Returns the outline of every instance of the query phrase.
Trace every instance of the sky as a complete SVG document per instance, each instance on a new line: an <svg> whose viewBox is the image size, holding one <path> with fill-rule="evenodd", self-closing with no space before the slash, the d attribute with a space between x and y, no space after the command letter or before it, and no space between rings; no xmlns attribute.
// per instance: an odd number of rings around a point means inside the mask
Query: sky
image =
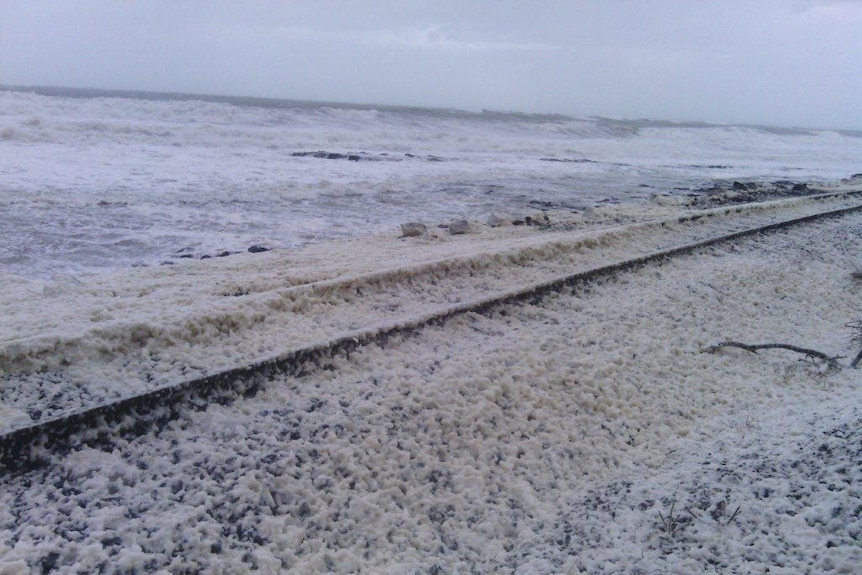
<svg viewBox="0 0 862 575"><path fill-rule="evenodd" d="M561 113L566 115L757 124L798 127L862 129L862 0L521 0L263 1L173 0L0 0L0 84L122 89L362 103Z"/></svg>

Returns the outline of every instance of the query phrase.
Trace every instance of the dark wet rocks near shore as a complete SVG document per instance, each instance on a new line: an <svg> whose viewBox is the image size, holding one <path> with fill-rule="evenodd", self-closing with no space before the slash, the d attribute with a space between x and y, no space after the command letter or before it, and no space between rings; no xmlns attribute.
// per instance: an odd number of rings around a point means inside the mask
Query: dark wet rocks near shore
<svg viewBox="0 0 862 575"><path fill-rule="evenodd" d="M234 251L223 251L213 254L196 254L193 248L189 247L179 249L169 257L176 259L203 260L226 257L238 254L244 252ZM270 248L259 245L252 245L245 252L255 254L270 251ZM172 260L162 261L160 265L174 265Z"/></svg>
<svg viewBox="0 0 862 575"><path fill-rule="evenodd" d="M433 155L419 156L408 153L402 155L393 155L383 152L376 154L372 154L367 152L351 153L347 153L323 151L302 151L290 153L294 157L304 157L333 160L364 161L401 161L405 159L417 159L432 162L439 162L443 159Z"/></svg>
<svg viewBox="0 0 862 575"><path fill-rule="evenodd" d="M660 203L667 197L688 197L684 204L693 209L706 209L730 205L761 202L809 196L825 193L816 183L779 180L768 182L730 180L717 182L712 185L695 189L678 187L668 194L655 194L650 198ZM555 212L569 212L580 215L583 219L577 221L588 221L594 217L596 208L605 205L615 205L622 202L617 198L611 197L596 201L594 206L579 202L554 201L537 199L530 200L527 205L539 211L529 216L515 217L495 212L490 214L483 225L493 228L506 225L529 226L542 230L562 231L578 224L556 221L552 222L549 213L553 216ZM478 232L482 224L465 220L458 220L436 226L454 236ZM428 233L428 227L420 222L401 223L401 237L421 237ZM590 160L562 160L542 157L542 161L556 161L577 162ZM862 173L851 176L849 180L862 180Z"/></svg>
<svg viewBox="0 0 862 575"><path fill-rule="evenodd" d="M803 182L795 182L787 180L780 180L769 183L734 181L730 183L721 183L693 190L679 190L689 192L688 196L692 199L690 205L696 208L708 208L736 204L767 201L820 194L822 190L811 184Z"/></svg>
<svg viewBox="0 0 862 575"><path fill-rule="evenodd" d="M484 224L488 227L493 228L510 225L515 226L532 226L543 230L552 228L551 218L546 214L541 212L521 218L514 218L508 215L500 213L493 213L489 215ZM462 219L437 226L440 230L445 230L451 235L461 235L477 233L482 226L480 223ZM401 238L423 237L428 233L428 227L423 222L408 222L400 224ZM584 213L591 212L593 208L585 208Z"/></svg>
<svg viewBox="0 0 862 575"><path fill-rule="evenodd" d="M540 161L550 162L565 163L595 163L595 160L584 158L540 158Z"/></svg>

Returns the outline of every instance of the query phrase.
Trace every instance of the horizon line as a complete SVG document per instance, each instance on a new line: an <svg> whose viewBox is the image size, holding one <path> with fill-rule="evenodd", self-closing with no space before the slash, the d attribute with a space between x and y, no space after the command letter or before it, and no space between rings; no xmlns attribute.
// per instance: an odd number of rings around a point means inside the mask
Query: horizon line
<svg viewBox="0 0 862 575"><path fill-rule="evenodd" d="M637 118L615 117L593 114L579 116L553 112L526 112L515 110L501 110L482 108L477 111L453 106L439 106L358 102L228 94L208 94L202 93L122 88L104 88L43 85L0 84L0 91L29 92L47 96L78 97L125 97L131 99L156 99L182 101L196 100L234 105L241 99L246 104L268 107L341 107L350 109L369 110L381 109L404 112L416 110L455 115L467 114L487 118L493 116L503 116L521 117L535 121L568 121L589 120L632 125L636 128L669 128L673 127L690 128L719 128L736 127L756 129L775 133L809 135L813 132L833 132L852 137L862 137L862 129L847 128L795 126L763 123L728 122L722 123L688 119L683 120L641 117Z"/></svg>

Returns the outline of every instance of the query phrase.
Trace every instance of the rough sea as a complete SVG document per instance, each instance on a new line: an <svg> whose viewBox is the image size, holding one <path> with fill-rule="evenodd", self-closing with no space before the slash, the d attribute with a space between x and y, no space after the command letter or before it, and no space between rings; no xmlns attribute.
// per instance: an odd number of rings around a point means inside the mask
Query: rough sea
<svg viewBox="0 0 862 575"><path fill-rule="evenodd" d="M398 224L413 220L438 225L459 218L483 220L496 211L520 217L544 209L582 210L595 204L646 200L653 195L684 194L725 181L834 180L862 171L862 136L861 132L583 118L501 112L302 102L263 99L61 89L0 87L0 273L46 278L159 264L247 250L251 247L290 248L314 242L377 233L398 234Z"/></svg>

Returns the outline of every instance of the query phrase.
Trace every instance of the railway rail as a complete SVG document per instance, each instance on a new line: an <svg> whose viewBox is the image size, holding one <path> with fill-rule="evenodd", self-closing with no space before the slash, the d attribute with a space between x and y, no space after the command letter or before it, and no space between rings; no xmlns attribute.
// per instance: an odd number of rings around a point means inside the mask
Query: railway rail
<svg viewBox="0 0 862 575"><path fill-rule="evenodd" d="M699 232L687 235L688 241L665 246L607 263L531 281L522 285L424 309L422 314L399 317L366 328L347 330L318 342L296 347L280 354L221 371L165 385L103 404L70 411L10 430L0 435L0 473L28 469L48 462L54 454L66 452L82 445L112 445L116 437L132 437L157 428L176 418L185 408L204 409L209 402L227 403L238 397L254 395L265 386L268 378L274 374L301 375L337 355L348 354L360 347L371 344L384 344L389 338L402 336L427 325L443 323L451 317L469 312L481 312L500 305L539 298L547 294L641 268L664 260L749 236L773 232L788 227L862 211L862 189L765 204L733 206L691 213L673 220L655 221L642 225L678 235L678 227ZM791 218L780 210L794 203L811 207L802 215L795 211Z"/></svg>

